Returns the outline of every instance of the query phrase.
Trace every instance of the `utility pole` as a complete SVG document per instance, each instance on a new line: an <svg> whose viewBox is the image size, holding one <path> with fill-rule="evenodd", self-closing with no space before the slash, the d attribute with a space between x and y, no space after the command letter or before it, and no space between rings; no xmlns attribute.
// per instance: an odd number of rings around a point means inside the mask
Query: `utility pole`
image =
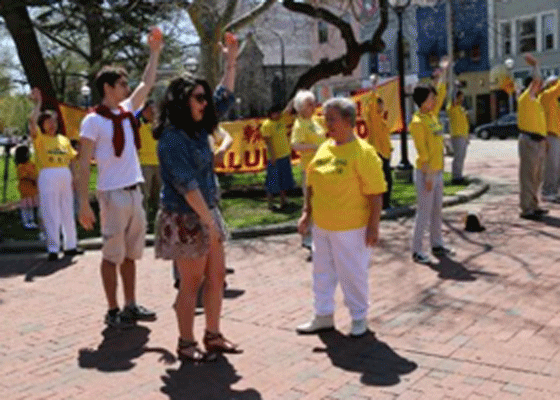
<svg viewBox="0 0 560 400"><path fill-rule="evenodd" d="M447 0L446 5L446 15L447 37L447 51L449 63L448 74L448 82L447 99L450 103L452 100L454 85L453 67L454 59L454 36L453 23L454 19L453 12L453 0Z"/></svg>

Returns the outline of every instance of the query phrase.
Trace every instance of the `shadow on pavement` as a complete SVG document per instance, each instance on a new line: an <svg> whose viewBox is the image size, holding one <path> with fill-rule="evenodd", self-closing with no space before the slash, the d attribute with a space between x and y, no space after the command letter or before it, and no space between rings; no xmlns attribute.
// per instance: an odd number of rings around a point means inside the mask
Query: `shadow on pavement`
<svg viewBox="0 0 560 400"><path fill-rule="evenodd" d="M160 390L167 395L173 400L181 400L185 399L194 400L220 400L224 399L247 400L260 400L262 398L259 392L252 388L244 390L233 390L231 386L240 380L241 376L237 374L234 368L225 357L219 356L218 361L196 364L189 362L183 362L177 370L171 369L166 370L166 375L161 377L164 385Z"/></svg>
<svg viewBox="0 0 560 400"><path fill-rule="evenodd" d="M354 338L348 337L335 330L335 331L324 332L319 334L320 340L327 346L324 348L316 348L312 350L315 352L326 352L334 365L345 370L362 373L361 382L366 385L377 386L391 386L400 383L400 375L407 374L413 371L417 368L417 364L402 357L397 354L385 343L377 340L374 334L369 332L364 336L360 338Z"/></svg>
<svg viewBox="0 0 560 400"><path fill-rule="evenodd" d="M437 272L440 279L447 279L459 281L475 281L477 275L492 276L497 276L497 274L483 271L467 269L463 264L452 259L446 256L438 257L439 263L435 264L433 263L428 266L432 269Z"/></svg>
<svg viewBox="0 0 560 400"><path fill-rule="evenodd" d="M48 276L75 264L75 261L69 257L65 257L55 261L46 261L46 254L38 257L36 256L23 256L5 257L0 262L0 278L5 278L17 275L24 275L24 280L27 282L31 282L37 277L43 277Z"/></svg>
<svg viewBox="0 0 560 400"><path fill-rule="evenodd" d="M556 227L560 227L560 218L548 215L543 215L540 221L549 226Z"/></svg>
<svg viewBox="0 0 560 400"><path fill-rule="evenodd" d="M135 365L133 360L148 352L155 352L161 354L160 361L166 364L170 364L176 361L175 356L167 350L162 348L152 348L146 347L150 331L148 328L137 325L128 329L107 328L102 332L103 340L96 349L83 348L79 350L78 364L82 368L94 368L103 372L109 372L126 371L132 369Z"/></svg>

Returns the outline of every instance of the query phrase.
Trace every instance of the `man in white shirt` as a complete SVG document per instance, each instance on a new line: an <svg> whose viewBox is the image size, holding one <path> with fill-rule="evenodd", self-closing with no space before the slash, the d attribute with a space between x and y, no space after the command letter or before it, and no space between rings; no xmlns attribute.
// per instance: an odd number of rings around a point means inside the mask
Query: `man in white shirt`
<svg viewBox="0 0 560 400"><path fill-rule="evenodd" d="M155 82L158 60L163 44L160 33L153 31L148 38L150 56L141 81L137 88L131 93L128 83L126 70L110 66L103 67L96 77L96 86L102 97L101 104L82 121L80 136L80 178L78 184L80 202L79 213L79 222L87 230L92 229L95 222L95 217L88 199L88 185L90 173L90 159L95 158L98 170L97 188L100 211L100 222L103 241L101 271L103 285L108 304L108 311L105 317L105 323L111 327L121 327L132 324L139 320L152 321L156 319L156 313L136 304L135 293L136 268L135 261L141 258L145 243L146 219L142 203L141 184L144 180L142 174L137 153L140 143L137 124L132 113L144 103ZM117 269L119 265L124 290L125 308L120 312L117 300Z"/></svg>

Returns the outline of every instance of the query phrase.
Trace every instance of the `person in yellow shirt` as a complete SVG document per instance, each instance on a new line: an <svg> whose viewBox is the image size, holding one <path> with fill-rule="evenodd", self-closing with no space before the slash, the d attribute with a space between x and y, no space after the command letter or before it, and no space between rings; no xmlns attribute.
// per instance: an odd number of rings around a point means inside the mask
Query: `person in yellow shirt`
<svg viewBox="0 0 560 400"><path fill-rule="evenodd" d="M469 124L467 114L463 106L464 96L463 92L461 90L457 90L452 103L448 104L447 109L448 119L449 117L451 142L453 149L452 176L452 184L461 184L465 182L463 174L464 163L468 144L469 134Z"/></svg>
<svg viewBox="0 0 560 400"><path fill-rule="evenodd" d="M29 126L30 134L34 142L36 157L41 168L38 177L39 203L46 236L48 255L48 261L57 261L60 248L60 239L61 231L64 238L64 256L71 256L83 254L83 250L77 246L77 236L76 223L74 218L73 181L75 175L71 171L74 165L77 153L72 147L68 138L58 133L57 113L49 110L41 112L42 96L39 88L33 88L30 98L36 103L29 120Z"/></svg>
<svg viewBox="0 0 560 400"><path fill-rule="evenodd" d="M38 203L37 177L38 173L35 164L30 160L29 149L26 145L19 145L15 151L15 160L18 181L18 190L20 194L20 201L19 206L23 229L37 229L38 227L35 221L35 213Z"/></svg>
<svg viewBox="0 0 560 400"><path fill-rule="evenodd" d="M329 137L319 148L308 166L307 190L302 215L298 222L298 232L303 235L309 230L312 217L314 225L312 229L314 249L313 264L313 285L315 314L311 321L296 327L299 334L310 334L334 328L334 292L339 281L352 319L350 334L356 337L364 335L367 331L368 289L368 269L370 258L370 248L378 242L382 197L387 188L383 175L382 164L375 149L364 140L357 138L354 132L356 121L356 106L350 99L335 98L327 101L324 106Z"/></svg>
<svg viewBox="0 0 560 400"><path fill-rule="evenodd" d="M157 155L157 141L153 137L152 132L154 117L154 105L153 100L149 99L144 105L138 114L140 141L142 146L138 150L138 156L142 172L144 179L144 183L142 184L144 209L149 213L149 207L158 207L159 197L159 193L161 186L161 178L159 170L159 161Z"/></svg>
<svg viewBox="0 0 560 400"><path fill-rule="evenodd" d="M266 144L268 161L267 168L267 172L265 184L267 193L268 206L270 210L275 210L272 198L276 195L280 194L280 210L284 209L287 199L286 192L295 186L292 173L291 162L291 150L290 143L288 139L288 127L291 123L293 119L287 110L283 112L281 106L277 105L271 108L266 119L260 127L260 131Z"/></svg>
<svg viewBox="0 0 560 400"><path fill-rule="evenodd" d="M371 96L365 108L366 123L369 133L367 140L376 150L379 157L381 158L385 181L387 182L388 189L383 195L383 209L390 208L390 198L392 187L392 173L390 163L392 150L393 150L390 138L390 130L387 124L387 117L388 113L384 108L384 100L376 94L376 82L374 77L372 84L372 89Z"/></svg>
<svg viewBox="0 0 560 400"><path fill-rule="evenodd" d="M550 76L545 80L544 89L540 96L546 119L547 126L546 147L546 155L544 165L544 174L542 190L542 199L546 201L555 202L559 202L558 192L560 187L560 104L558 100L560 96L560 83L557 76Z"/></svg>
<svg viewBox="0 0 560 400"><path fill-rule="evenodd" d="M414 89L413 100L419 108L414 114L409 126L409 131L413 138L417 153L414 176L414 180L417 193L417 209L412 242L412 257L414 261L423 264L431 264L431 259L423 251L423 235L429 224L432 253L438 257L453 254L453 250L446 247L443 242L442 231L443 165L443 134L441 125L433 112L436 105L437 93L433 86L419 85Z"/></svg>
<svg viewBox="0 0 560 400"><path fill-rule="evenodd" d="M549 211L539 207L538 193L542 184L543 176L544 162L546 155L546 147L547 125L545 113L541 100L542 81L536 60L530 59L533 64L533 75L525 80L525 89L518 99L518 128L520 132L518 146L520 161L519 166L521 219L539 220Z"/></svg>
<svg viewBox="0 0 560 400"><path fill-rule="evenodd" d="M316 108L316 100L315 96L312 92L305 90L299 90L296 94L293 100L293 105L297 115L292 128L291 144L293 150L298 151L301 157L300 166L302 173L302 185L303 195L305 198L306 182L306 170L309 163L313 157L320 144L324 142L325 138L325 132L323 127L313 115ZM311 233L303 237L302 245L311 250Z"/></svg>

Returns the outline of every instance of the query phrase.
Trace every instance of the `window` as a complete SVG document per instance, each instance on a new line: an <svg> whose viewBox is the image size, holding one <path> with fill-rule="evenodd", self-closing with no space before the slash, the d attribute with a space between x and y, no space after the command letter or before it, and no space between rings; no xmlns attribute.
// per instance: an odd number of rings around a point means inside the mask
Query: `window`
<svg viewBox="0 0 560 400"><path fill-rule="evenodd" d="M555 39L554 34L556 22L555 24L555 18L554 14L546 14L542 16L542 51L550 50L554 49L555 45Z"/></svg>
<svg viewBox="0 0 560 400"><path fill-rule="evenodd" d="M500 24L500 31L502 40L502 44L501 48L503 56L507 56L512 54L512 38L511 23L509 22L504 22Z"/></svg>
<svg viewBox="0 0 560 400"><path fill-rule="evenodd" d="M537 50L536 19L535 17L517 21L518 43L518 48L520 53L533 52Z"/></svg>
<svg viewBox="0 0 560 400"><path fill-rule="evenodd" d="M328 27L327 23L323 21L319 21L318 24L318 39L319 43L324 43L328 42Z"/></svg>

